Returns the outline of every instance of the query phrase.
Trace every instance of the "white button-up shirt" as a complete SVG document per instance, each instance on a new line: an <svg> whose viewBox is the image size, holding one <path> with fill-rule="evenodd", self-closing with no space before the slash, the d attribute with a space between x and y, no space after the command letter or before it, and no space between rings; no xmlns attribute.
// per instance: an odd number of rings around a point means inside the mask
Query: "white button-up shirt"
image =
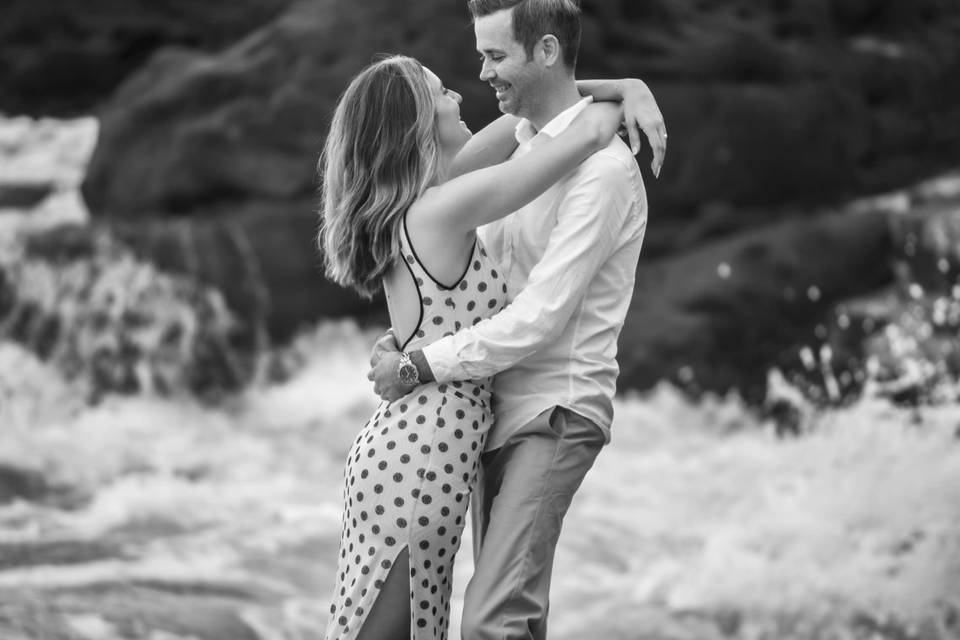
<svg viewBox="0 0 960 640"><path fill-rule="evenodd" d="M510 435L542 412L555 406L565 407L595 422L609 442L618 367L616 360L617 342L632 296L636 267L646 227L647 201L640 171L628 147L616 136L606 148L598 152L524 208L477 230L489 254L507 274L508 305L496 315L423 348L424 355L438 381L480 378L496 374L494 385L495 425L487 440L487 450L501 447ZM538 132L524 119L517 127L518 148L513 157L525 153L545 138L557 136L591 100L587 97L557 116Z"/></svg>

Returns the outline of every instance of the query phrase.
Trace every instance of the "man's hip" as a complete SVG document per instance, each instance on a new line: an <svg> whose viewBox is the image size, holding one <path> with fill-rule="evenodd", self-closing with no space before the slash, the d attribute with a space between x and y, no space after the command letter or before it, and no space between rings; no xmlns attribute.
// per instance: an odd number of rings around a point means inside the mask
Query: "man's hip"
<svg viewBox="0 0 960 640"><path fill-rule="evenodd" d="M463 619L463 636L465 640L545 637L549 590L554 555L564 517L576 492L606 440L603 432L595 423L568 409L556 406L542 413L512 434L501 447L483 454L481 479L475 492L472 506L475 547L475 574L467 589Z"/></svg>

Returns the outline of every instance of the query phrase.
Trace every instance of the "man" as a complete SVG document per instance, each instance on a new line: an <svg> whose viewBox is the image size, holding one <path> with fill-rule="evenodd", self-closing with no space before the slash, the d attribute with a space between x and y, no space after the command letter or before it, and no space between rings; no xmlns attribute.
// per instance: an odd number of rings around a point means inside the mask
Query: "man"
<svg viewBox="0 0 960 640"><path fill-rule="evenodd" d="M609 435L617 374L616 345L632 293L636 266L646 226L647 203L641 176L631 150L618 138L524 208L479 230L484 246L507 274L509 306L495 316L405 356L390 337L379 341L371 362L376 391L388 400L402 396L419 382L480 378L495 374L494 405L496 420L481 458L483 473L473 499L476 570L467 590L461 629L465 640L545 638L551 571L562 520L578 487ZM562 131L586 104L577 91L574 73L580 35L579 6L572 0L469 0L478 48L484 62L480 78L494 87L500 110L523 118L517 127L518 155ZM666 142L662 120L654 104L645 131L654 148L654 172L658 173Z"/></svg>

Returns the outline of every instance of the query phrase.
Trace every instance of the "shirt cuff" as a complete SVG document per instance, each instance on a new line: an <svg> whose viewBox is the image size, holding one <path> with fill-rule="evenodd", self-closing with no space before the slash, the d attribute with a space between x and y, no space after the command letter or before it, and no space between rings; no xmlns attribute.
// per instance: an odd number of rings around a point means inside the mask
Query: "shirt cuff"
<svg viewBox="0 0 960 640"><path fill-rule="evenodd" d="M465 379L454 349L452 345L452 340L444 339L430 344L422 348L423 355L435 377L437 382L449 382L460 379Z"/></svg>

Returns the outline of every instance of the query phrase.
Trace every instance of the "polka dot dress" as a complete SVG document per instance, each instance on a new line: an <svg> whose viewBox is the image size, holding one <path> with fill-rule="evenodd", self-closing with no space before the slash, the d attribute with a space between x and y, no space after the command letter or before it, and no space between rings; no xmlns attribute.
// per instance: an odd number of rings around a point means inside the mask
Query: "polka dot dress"
<svg viewBox="0 0 960 640"><path fill-rule="evenodd" d="M400 552L408 549L411 620L410 637L419 640L447 638L453 562L461 540L471 488L476 477L479 456L492 421L490 405L490 379L422 385L407 396L391 403L383 402L351 446L345 469L345 508L331 618L325 637L329 640L349 640L357 636ZM478 240L468 266L458 282L450 288L438 283L422 266L404 229L401 245L404 262L417 283L421 313L417 329L404 347L409 352L489 317L504 307L506 296L506 283Z"/></svg>

